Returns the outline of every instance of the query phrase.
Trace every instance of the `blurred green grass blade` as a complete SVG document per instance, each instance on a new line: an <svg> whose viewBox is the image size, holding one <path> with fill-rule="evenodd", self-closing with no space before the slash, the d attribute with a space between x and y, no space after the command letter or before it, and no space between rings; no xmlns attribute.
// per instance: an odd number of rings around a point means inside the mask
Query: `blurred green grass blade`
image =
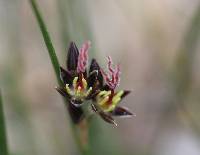
<svg viewBox="0 0 200 155"><path fill-rule="evenodd" d="M36 0L30 0L31 5L36 18L38 23L43 36L43 38L50 56L53 67L56 74L57 80L60 86L61 84L62 86L62 83L60 79L60 77L59 64L58 59L56 55L55 50L53 46L52 42L48 33L46 26L44 22L44 20L43 20L37 5L35 1Z"/></svg>
<svg viewBox="0 0 200 155"><path fill-rule="evenodd" d="M196 11L195 11L190 23L188 26L188 28L184 37L178 53L176 62L175 67L173 72L175 76L174 81L174 85L178 95L184 96L184 95L187 91L189 88L191 80L192 74L192 66L195 56L197 49L196 49L199 42L200 34L200 3L199 5Z"/></svg>
<svg viewBox="0 0 200 155"><path fill-rule="evenodd" d="M190 23L184 38L182 45L181 51L183 50L188 53L193 54L195 50L196 52L196 48L199 40L198 39L200 35L200 3L197 9L194 13L194 15L191 20L191 23Z"/></svg>
<svg viewBox="0 0 200 155"><path fill-rule="evenodd" d="M178 103L178 108L181 109L184 114L185 118L187 118L190 125L197 134L200 135L200 125L193 115L184 103L185 98L190 90L190 87L192 83L193 67L193 62L195 59L196 54L198 51L197 52L197 47L199 43L200 35L200 2L199 5L196 11L195 11L187 30L185 36L181 45L180 50L177 56L177 60L175 65L174 74L175 75L173 83L177 94L176 99L176 100L180 101L176 103Z"/></svg>
<svg viewBox="0 0 200 155"><path fill-rule="evenodd" d="M3 103L1 93L0 91L0 155L8 155L7 139L6 138L6 130L5 121L3 107Z"/></svg>

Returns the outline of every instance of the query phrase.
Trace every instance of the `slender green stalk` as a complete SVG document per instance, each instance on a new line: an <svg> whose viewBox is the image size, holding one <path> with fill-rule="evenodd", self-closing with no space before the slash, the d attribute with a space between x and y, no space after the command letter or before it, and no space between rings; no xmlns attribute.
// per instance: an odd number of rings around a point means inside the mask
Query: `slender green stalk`
<svg viewBox="0 0 200 155"><path fill-rule="evenodd" d="M0 155L8 155L7 139L6 138L6 128L4 114L3 107L3 103L1 93L0 91Z"/></svg>
<svg viewBox="0 0 200 155"><path fill-rule="evenodd" d="M200 134L200 123L196 122L191 113L187 108L185 104L184 103L184 98L188 93L190 89L192 81L192 71L193 63L196 54L200 36L200 3L199 5L192 19L191 18L191 23L188 28L186 33L183 39L179 53L177 57L176 65L174 71L174 78L172 79L174 84L177 95L177 99L175 100L178 100L177 105L179 109L183 112L191 126L196 132L196 133Z"/></svg>
<svg viewBox="0 0 200 155"><path fill-rule="evenodd" d="M192 66L195 56L197 49L196 49L199 42L200 32L200 3L199 6L194 14L193 18L191 20L191 24L189 25L185 35L182 42L177 58L175 66L173 73L175 76L172 80L174 80L174 84L176 85L176 88L175 88L178 93L178 95L185 96L185 92L186 94L188 90L192 81L191 79L192 77Z"/></svg>
<svg viewBox="0 0 200 155"><path fill-rule="evenodd" d="M52 64L57 78L58 83L61 87L63 85L60 79L60 72L58 59L56 55L55 50L51 41L50 37L48 33L47 28L43 20L37 4L35 0L30 0L30 3L32 7L34 13L40 28L41 32L43 36L44 41L46 45L49 55L51 59ZM73 136L82 155L87 155L89 154L89 150L85 147L82 145L80 136L79 135L78 130L78 126L74 125L76 124L71 123L72 133L73 131ZM65 102L67 101L65 100L64 100ZM65 105L67 106L66 103Z"/></svg>

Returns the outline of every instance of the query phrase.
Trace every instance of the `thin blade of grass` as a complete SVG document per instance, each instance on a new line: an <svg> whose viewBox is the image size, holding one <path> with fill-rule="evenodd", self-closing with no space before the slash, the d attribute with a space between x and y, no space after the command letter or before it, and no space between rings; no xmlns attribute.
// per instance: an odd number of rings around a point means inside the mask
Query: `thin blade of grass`
<svg viewBox="0 0 200 155"><path fill-rule="evenodd" d="M4 114L3 108L3 104L1 92L0 93L0 155L8 155L7 139L6 136L6 128Z"/></svg>
<svg viewBox="0 0 200 155"><path fill-rule="evenodd" d="M184 95L189 88L188 87L190 86L192 74L192 66L195 56L197 49L196 49L199 42L200 32L200 4L199 6L194 14L194 15L188 28L184 37L178 54L177 57L174 70L173 71L174 76L175 74L174 80L173 78L176 87L176 91L180 94L177 95L185 96Z"/></svg>
<svg viewBox="0 0 200 155"><path fill-rule="evenodd" d="M189 110L184 102L184 100L190 90L191 84L192 84L193 68L193 63L196 55L197 49L198 43L199 45L200 31L200 2L199 5L194 15L183 39L177 58L175 66L174 71L173 70L174 75L172 79L173 85L174 83L174 88L177 94L176 98L177 102L177 107L184 115L190 125L195 132L199 135L200 135L200 124L195 119Z"/></svg>

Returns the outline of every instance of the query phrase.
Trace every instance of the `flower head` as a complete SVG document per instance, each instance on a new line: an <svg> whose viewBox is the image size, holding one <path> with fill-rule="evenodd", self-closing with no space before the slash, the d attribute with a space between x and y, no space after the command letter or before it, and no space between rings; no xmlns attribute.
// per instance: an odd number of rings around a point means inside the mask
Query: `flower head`
<svg viewBox="0 0 200 155"><path fill-rule="evenodd" d="M102 83L103 78L100 72L100 68L98 64L95 59L93 59L90 66L89 73L87 73L88 55L89 48L90 46L90 42L85 42L79 50L74 42L71 42L68 50L66 67L67 69L60 67L60 76L63 83L63 87L56 87L56 89L60 94L66 98L71 105L69 106L71 111L77 110L76 111L76 112L83 113L83 112L80 107L84 102L86 100L92 99L97 94L98 90ZM77 117L77 123L82 116L82 115L78 114L81 115ZM79 110L76 109L78 108Z"/></svg>
<svg viewBox="0 0 200 155"><path fill-rule="evenodd" d="M116 88L119 84L120 79L119 74L120 76L120 70L119 65L115 65L117 66L114 68L112 67L113 63L111 57L108 57L108 66L107 64L108 69L108 73L107 73L101 69L101 71L105 81L105 86L104 84L103 90L100 91L96 97L96 104L95 102L92 106L92 109L96 112L106 121L115 125L117 125L117 124L113 118L112 116L130 116L134 114L128 110L128 108L118 106L118 105L124 97L130 93L130 91L125 90L115 91Z"/></svg>
<svg viewBox="0 0 200 155"><path fill-rule="evenodd" d="M118 64L114 69L113 64L111 57L107 57L108 61L107 68L108 66L108 72L103 71L100 67L96 60L97 59L92 59L89 69L87 69L88 63L88 54L90 46L90 42L85 42L79 50L75 43L71 42L68 50L67 59L67 63L66 69L60 67L60 76L63 83L63 87L56 87L56 89L60 94L66 98L69 103L68 109L71 116L74 122L77 123L81 121L84 117L84 113L81 106L87 100L92 100L91 106L93 110L97 113L107 122L117 125L115 121L112 116L128 116L133 115L127 108L118 106L119 102L128 94L131 92L124 90L117 91L114 89L119 85L120 77L119 78L120 72L120 68Z"/></svg>
<svg viewBox="0 0 200 155"><path fill-rule="evenodd" d="M62 80L64 84L63 93L61 94L69 98L74 105L78 106L82 104L85 99L89 99L92 94L96 89L92 86L97 82L98 72L99 69L96 60L93 60L90 67L89 75L87 77L87 71L88 55L88 51L90 46L90 42L88 42L84 43L80 49L79 51L78 49L74 42L73 41L70 45L68 52L67 65L67 70L66 70L61 67L60 68L60 75Z"/></svg>

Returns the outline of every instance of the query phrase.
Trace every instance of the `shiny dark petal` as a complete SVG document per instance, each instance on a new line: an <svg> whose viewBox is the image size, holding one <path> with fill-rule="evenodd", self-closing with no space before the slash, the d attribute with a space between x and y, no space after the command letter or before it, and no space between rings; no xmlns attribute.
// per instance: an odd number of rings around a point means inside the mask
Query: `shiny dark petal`
<svg viewBox="0 0 200 155"><path fill-rule="evenodd" d="M109 86L105 84L106 85L102 85L104 86L100 89L103 90L107 91L111 90Z"/></svg>
<svg viewBox="0 0 200 155"><path fill-rule="evenodd" d="M129 110L129 109L125 107L121 107L119 106L115 108L114 111L113 110L111 114L114 116L127 117L131 116L135 116L135 114L130 111Z"/></svg>
<svg viewBox="0 0 200 155"><path fill-rule="evenodd" d="M69 97L69 96L64 89L64 88L59 87L55 87L56 90L64 97Z"/></svg>
<svg viewBox="0 0 200 155"><path fill-rule="evenodd" d="M88 87L93 87L97 81L98 72L99 71L95 70L94 71L90 73L87 79L88 83Z"/></svg>
<svg viewBox="0 0 200 155"><path fill-rule="evenodd" d="M122 96L121 97L122 99L128 95L128 93L129 95L131 91L129 90L124 90L124 92Z"/></svg>
<svg viewBox="0 0 200 155"><path fill-rule="evenodd" d="M99 114L103 120L107 122L116 126L117 126L117 124L110 114L105 113L102 111L100 111Z"/></svg>
<svg viewBox="0 0 200 155"><path fill-rule="evenodd" d="M102 87L103 85L103 78L102 74L100 70L100 66L99 65L95 59L92 59L89 71L89 76L93 76L89 79L88 78L89 82L88 82L92 87L96 81L96 77L99 83L99 87ZM97 74L92 73L94 72L97 72Z"/></svg>
<svg viewBox="0 0 200 155"><path fill-rule="evenodd" d="M89 73L89 76L96 76L96 78L98 74L98 70L93 70L93 71Z"/></svg>
<svg viewBox="0 0 200 155"><path fill-rule="evenodd" d="M60 68L60 77L64 84L68 84L71 85L72 84L73 78L70 72L66 70L61 67Z"/></svg>
<svg viewBox="0 0 200 155"><path fill-rule="evenodd" d="M96 60L97 59L92 59L90 66L90 68L89 73L90 73L95 70L100 70L100 68Z"/></svg>
<svg viewBox="0 0 200 155"><path fill-rule="evenodd" d="M77 107L70 103L68 105L68 110L71 118L74 123L77 124L82 120L83 120L84 116L85 116L83 111L81 107Z"/></svg>
<svg viewBox="0 0 200 155"><path fill-rule="evenodd" d="M75 71L77 69L77 65L78 61L79 51L75 43L73 42L71 42L69 46L67 57L67 69L70 71Z"/></svg>

